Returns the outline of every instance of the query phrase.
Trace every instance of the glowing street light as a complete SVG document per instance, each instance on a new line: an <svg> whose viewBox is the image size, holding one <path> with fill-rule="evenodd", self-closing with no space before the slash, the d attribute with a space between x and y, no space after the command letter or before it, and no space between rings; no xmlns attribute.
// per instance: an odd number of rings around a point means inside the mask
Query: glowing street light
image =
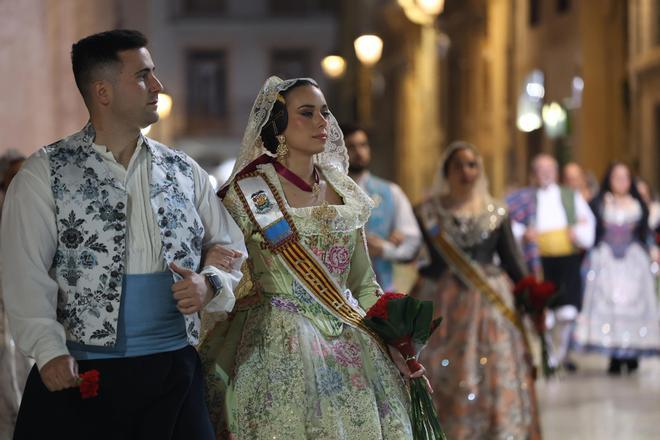
<svg viewBox="0 0 660 440"><path fill-rule="evenodd" d="M407 18L411 21L416 24L427 26L433 25L434 22L437 16L443 11L445 2L444 0L397 0L398 5L402 8Z"/></svg>
<svg viewBox="0 0 660 440"><path fill-rule="evenodd" d="M429 15L437 16L443 11L445 0L415 0L420 9Z"/></svg>
<svg viewBox="0 0 660 440"><path fill-rule="evenodd" d="M557 102L552 102L552 103L544 105L542 109L542 117L546 133L551 138L556 138L566 134L567 111Z"/></svg>
<svg viewBox="0 0 660 440"><path fill-rule="evenodd" d="M165 93L159 93L158 96L157 108L156 109L158 115L161 120L168 118L171 112L172 107L173 103L171 96ZM146 136L151 130L153 124L148 126L141 129L141 133Z"/></svg>
<svg viewBox="0 0 660 440"><path fill-rule="evenodd" d="M518 117L517 121L517 125L518 129L526 133L528 133L538 129L542 126L542 121L538 114L530 111L522 114Z"/></svg>
<svg viewBox="0 0 660 440"><path fill-rule="evenodd" d="M324 72L328 77L335 79L341 77L345 73L346 67L346 62L343 57L336 55L330 55L323 58L321 65Z"/></svg>
<svg viewBox="0 0 660 440"><path fill-rule="evenodd" d="M381 58L383 46L383 42L381 38L376 35L370 34L366 34L357 38L354 42L354 46L357 58L359 59L361 63L367 66L371 66L377 63Z"/></svg>
<svg viewBox="0 0 660 440"><path fill-rule="evenodd" d="M160 119L166 119L170 114L172 108L173 102L171 96L165 93L159 93L158 96L157 110L156 110L158 114Z"/></svg>

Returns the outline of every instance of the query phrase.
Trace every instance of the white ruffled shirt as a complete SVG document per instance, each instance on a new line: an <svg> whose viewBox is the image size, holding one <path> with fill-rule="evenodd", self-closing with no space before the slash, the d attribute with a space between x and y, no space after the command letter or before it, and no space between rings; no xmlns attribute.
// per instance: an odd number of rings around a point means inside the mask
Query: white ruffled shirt
<svg viewBox="0 0 660 440"><path fill-rule="evenodd" d="M36 360L39 368L55 357L68 354L64 328L56 319L58 288L57 282L49 273L57 246L57 231L54 200L51 187L48 157L42 148L27 160L8 188L2 215L0 256L2 260L2 289L13 337L21 350ZM94 144L93 148L98 152L116 179L123 182L128 193L126 251L126 274L141 274L168 271L162 252L159 227L151 206L149 174L150 163L148 151L139 140L127 168L116 161L112 153L104 146ZM203 244L205 249L214 244L220 244L247 255L242 233L215 194L206 172L192 160L195 186L196 207L205 229ZM230 312L236 303L233 291L241 278L241 260L237 261L231 272L225 272L211 266L205 267L200 273L214 273L221 278L223 289L205 308L212 312Z"/></svg>
<svg viewBox="0 0 660 440"><path fill-rule="evenodd" d="M552 184L544 188L537 189L537 209L534 226L539 233L566 228L568 224L566 213L562 203L560 187L556 184ZM588 249L593 246L595 239L596 222L595 217L589 206L579 192L575 192L575 206L576 224L572 226L576 241L575 245L582 249ZM514 235L518 241L522 240L522 237L527 229L525 225L512 220L512 228Z"/></svg>

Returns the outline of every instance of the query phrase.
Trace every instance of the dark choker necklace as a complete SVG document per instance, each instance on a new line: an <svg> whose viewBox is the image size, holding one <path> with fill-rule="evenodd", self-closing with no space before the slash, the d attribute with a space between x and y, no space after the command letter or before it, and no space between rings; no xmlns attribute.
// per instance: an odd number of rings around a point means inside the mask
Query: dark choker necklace
<svg viewBox="0 0 660 440"><path fill-rule="evenodd" d="M301 178L286 167L282 164L278 162L274 162L273 164L278 174L286 179L295 186L303 191L312 193L317 199L320 193L320 177L315 166L313 170L313 176L314 182L311 186Z"/></svg>

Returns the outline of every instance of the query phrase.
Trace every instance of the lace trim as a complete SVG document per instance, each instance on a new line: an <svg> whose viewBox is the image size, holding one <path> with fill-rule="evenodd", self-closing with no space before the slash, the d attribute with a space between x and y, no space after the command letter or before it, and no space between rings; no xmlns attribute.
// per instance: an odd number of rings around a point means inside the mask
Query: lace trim
<svg viewBox="0 0 660 440"><path fill-rule="evenodd" d="M344 205L329 205L337 214L332 221L331 230L335 232L351 232L364 226L368 220L374 203L369 197L352 179L336 168L321 166L321 172L327 181L344 201ZM285 206L294 222L299 234L306 236L322 235L325 220L320 220L313 215L313 210L318 207L314 206L298 208L291 207L283 196L282 199ZM259 170L264 173L280 194L285 194L273 165L267 164L259 166Z"/></svg>

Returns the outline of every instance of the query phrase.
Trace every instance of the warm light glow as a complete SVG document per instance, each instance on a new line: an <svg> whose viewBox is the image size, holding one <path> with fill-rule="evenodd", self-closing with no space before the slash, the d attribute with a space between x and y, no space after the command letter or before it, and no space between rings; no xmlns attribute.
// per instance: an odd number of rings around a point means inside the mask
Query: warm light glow
<svg viewBox="0 0 660 440"><path fill-rule="evenodd" d="M566 112L561 106L561 105L555 102L553 102L543 106L542 111L543 122L550 127L555 127L561 123L566 120Z"/></svg>
<svg viewBox="0 0 660 440"><path fill-rule="evenodd" d="M578 76L575 76L572 81L572 85L575 90L582 91L584 88L584 82L582 78Z"/></svg>
<svg viewBox="0 0 660 440"><path fill-rule="evenodd" d="M159 93L158 95L157 112L160 119L164 119L169 116L172 108L173 102L171 97L167 94L163 93Z"/></svg>
<svg viewBox="0 0 660 440"><path fill-rule="evenodd" d="M433 24L437 16L443 11L445 2L444 0L397 0L398 5L402 8L407 18L412 22L416 24L429 26Z"/></svg>
<svg viewBox="0 0 660 440"><path fill-rule="evenodd" d="M383 46L383 42L381 38L375 35L363 35L354 40L354 46L357 58L365 65L370 66L376 64L381 58Z"/></svg>
<svg viewBox="0 0 660 440"><path fill-rule="evenodd" d="M542 125L542 121L538 114L533 112L529 112L523 114L518 117L517 121L517 125L518 129L524 132L528 133L540 128Z"/></svg>
<svg viewBox="0 0 660 440"><path fill-rule="evenodd" d="M546 134L552 139L566 135L567 127L567 112L558 102L552 102L552 103L544 105L542 109L542 117Z"/></svg>
<svg viewBox="0 0 660 440"><path fill-rule="evenodd" d="M536 99L542 99L544 96L545 92L544 88L542 84L536 83L531 82L526 85L526 91L529 96Z"/></svg>
<svg viewBox="0 0 660 440"><path fill-rule="evenodd" d="M436 16L440 14L443 10L445 1L443 0L416 0L417 5L418 3L419 8L423 10L427 14Z"/></svg>
<svg viewBox="0 0 660 440"><path fill-rule="evenodd" d="M345 72L346 68L346 63L343 57L336 55L330 55L322 59L321 65L324 72L328 77L333 78L338 78L342 76Z"/></svg>
<svg viewBox="0 0 660 440"><path fill-rule="evenodd" d="M150 132L152 125L150 125L141 129L141 133L146 136Z"/></svg>

